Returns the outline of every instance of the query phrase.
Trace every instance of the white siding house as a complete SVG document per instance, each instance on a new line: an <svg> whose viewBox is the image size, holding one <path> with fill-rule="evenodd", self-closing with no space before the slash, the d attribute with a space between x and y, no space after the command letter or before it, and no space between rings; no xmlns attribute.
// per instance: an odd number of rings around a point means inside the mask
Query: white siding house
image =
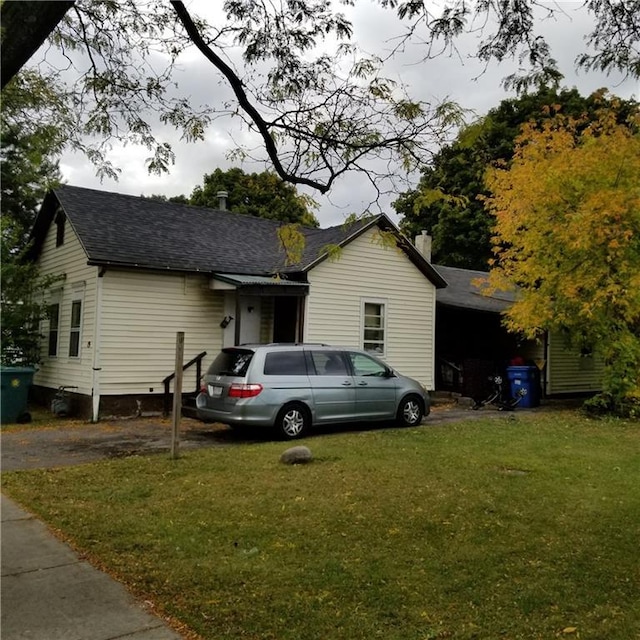
<svg viewBox="0 0 640 640"><path fill-rule="evenodd" d="M34 384L55 387L62 385L76 387L78 393L91 395L94 348L96 294L98 269L87 265L87 257L75 233L66 226L63 235L60 225L64 223L58 220L58 225L52 223L47 231L39 261L42 275L60 275L65 277L51 290L47 302L57 308L51 317L42 323L41 332L43 337L42 350L42 361L34 378ZM72 324L72 311L75 318ZM78 326L78 312L80 322Z"/></svg>
<svg viewBox="0 0 640 640"><path fill-rule="evenodd" d="M33 231L34 247L31 257L38 262L43 275L64 275L64 280L49 292L50 317L42 326L42 361L34 378L34 389L43 402L48 402L59 386L72 387L73 401L78 413L96 421L100 416L158 410L166 399L163 382L174 370L176 332L185 333L185 364L206 351L205 367L223 346L249 342L281 342L308 341L366 348L375 352L403 373L419 379L427 388L434 389L435 290L447 284L430 264L385 216L373 217L350 226L325 229L303 228L306 252L297 265L287 265L277 239L277 221L63 185L47 195ZM195 391L198 384L197 365L186 371L184 391ZM340 247L338 260L330 260L328 247Z"/></svg>
<svg viewBox="0 0 640 640"><path fill-rule="evenodd" d="M310 293L307 297L305 342L326 342L337 345L365 348L366 308L380 312L384 343L377 350L378 355L391 363L404 374L416 378L429 389L434 389L435 287L396 247L387 246L380 241L378 229L370 229L344 248L338 260L323 262L309 272Z"/></svg>
<svg viewBox="0 0 640 640"><path fill-rule="evenodd" d="M174 367L176 334L179 330L185 333L184 355L187 362L202 351L215 354L222 346L222 331L219 326L223 310L223 297L212 293L208 287L208 279L202 275L107 270L102 278L102 316L100 341L101 393L105 395L119 395L153 393L161 391L160 381L171 373Z"/></svg>

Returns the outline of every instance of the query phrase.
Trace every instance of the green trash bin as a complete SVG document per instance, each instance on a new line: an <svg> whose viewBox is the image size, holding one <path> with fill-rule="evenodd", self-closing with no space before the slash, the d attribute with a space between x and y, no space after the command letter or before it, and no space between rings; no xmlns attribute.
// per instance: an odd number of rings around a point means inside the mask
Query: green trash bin
<svg viewBox="0 0 640 640"><path fill-rule="evenodd" d="M28 400L28 394L32 381L36 369L29 367L0 367L0 423L4 424L15 423L26 423L31 421L31 415L27 412Z"/></svg>

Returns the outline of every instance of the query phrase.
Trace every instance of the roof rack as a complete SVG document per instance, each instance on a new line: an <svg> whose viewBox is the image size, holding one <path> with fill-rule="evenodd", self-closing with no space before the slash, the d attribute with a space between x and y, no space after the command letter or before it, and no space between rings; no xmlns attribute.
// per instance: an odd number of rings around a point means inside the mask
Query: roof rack
<svg viewBox="0 0 640 640"><path fill-rule="evenodd" d="M262 346L309 346L330 347L334 345L328 345L330 344L320 343L295 342L294 342L272 342Z"/></svg>

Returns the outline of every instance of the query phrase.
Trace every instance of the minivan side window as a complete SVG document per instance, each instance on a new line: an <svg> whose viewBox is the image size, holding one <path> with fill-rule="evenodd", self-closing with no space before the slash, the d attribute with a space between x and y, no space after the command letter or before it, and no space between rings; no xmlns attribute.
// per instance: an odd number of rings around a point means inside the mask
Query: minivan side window
<svg viewBox="0 0 640 640"><path fill-rule="evenodd" d="M280 351L267 353L265 357L264 371L264 375L306 375L307 373L304 351L300 350L295 351Z"/></svg>
<svg viewBox="0 0 640 640"><path fill-rule="evenodd" d="M349 373L345 362L340 352L332 351L311 351L311 356L315 369L315 373L318 375L346 375Z"/></svg>
<svg viewBox="0 0 640 640"><path fill-rule="evenodd" d="M349 351L348 356L351 362L354 373L357 376L374 376L383 377L386 375L387 369L382 363L364 354Z"/></svg>

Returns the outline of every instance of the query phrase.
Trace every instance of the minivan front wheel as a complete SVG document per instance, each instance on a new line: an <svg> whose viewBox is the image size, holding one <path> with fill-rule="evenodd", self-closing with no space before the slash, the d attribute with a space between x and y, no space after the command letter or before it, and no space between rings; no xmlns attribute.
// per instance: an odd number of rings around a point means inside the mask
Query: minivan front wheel
<svg viewBox="0 0 640 640"><path fill-rule="evenodd" d="M294 439L302 437L306 432L310 424L310 419L306 407L299 403L293 403L283 407L278 414L276 419L275 426L279 434L286 439Z"/></svg>
<svg viewBox="0 0 640 640"><path fill-rule="evenodd" d="M424 413L420 399L416 396L408 396L402 400L398 408L397 419L403 426L410 427L419 425L422 421Z"/></svg>

